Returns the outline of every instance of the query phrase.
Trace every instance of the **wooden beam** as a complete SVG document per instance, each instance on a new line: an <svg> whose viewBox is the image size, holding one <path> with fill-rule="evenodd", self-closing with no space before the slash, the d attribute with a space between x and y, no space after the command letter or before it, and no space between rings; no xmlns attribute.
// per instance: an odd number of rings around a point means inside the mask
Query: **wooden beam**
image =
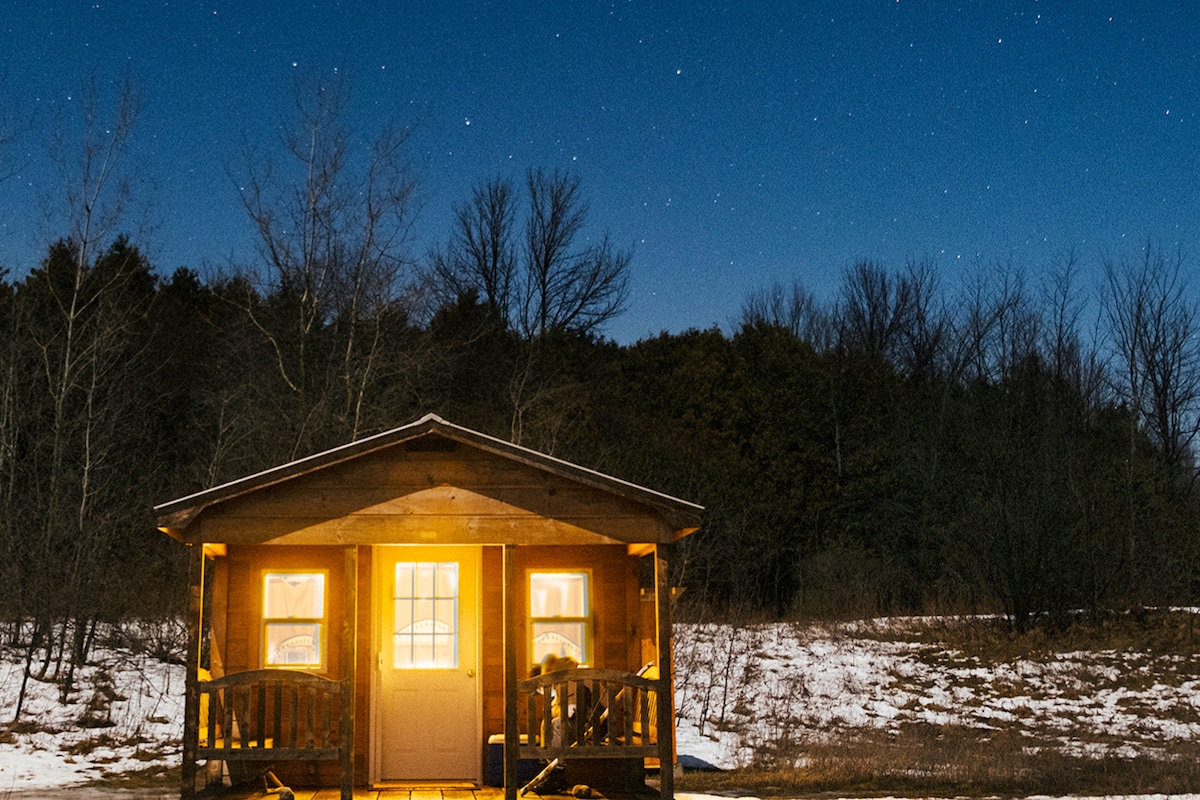
<svg viewBox="0 0 1200 800"><path fill-rule="evenodd" d="M287 514L255 516L213 513L189 532L190 541L218 542L233 544L415 544L427 545L450 544L486 545L491 544L621 544L658 541L667 527L653 518L635 517L564 515L554 519L524 512L484 514L467 511L463 513L427 513L401 509L373 509L337 517L300 514L298 508Z"/></svg>
<svg viewBox="0 0 1200 800"><path fill-rule="evenodd" d="M188 549L188 642L185 671L185 697L181 789L181 800L189 800L194 797L197 772L197 753L199 741L199 665L203 628L201 615L203 603L204 559L203 547L191 545Z"/></svg>
<svg viewBox="0 0 1200 800"><path fill-rule="evenodd" d="M515 553L516 545L505 545L503 549L503 603L505 703L504 786L505 800L517 800L518 788L517 768L520 746L518 719L518 700L517 649L519 644L516 640L517 620L523 613L520 603L523 597L523 585L517 572Z"/></svg>
<svg viewBox="0 0 1200 800"><path fill-rule="evenodd" d="M355 727L357 623L358 549L356 544L345 547L344 558L344 585L340 650L342 679L339 736L341 779L341 800L353 800L356 731Z"/></svg>
<svg viewBox="0 0 1200 800"><path fill-rule="evenodd" d="M656 697L656 713L658 736L658 753L660 768L660 800L674 800L674 753L675 721L673 715L673 668L671 648L671 597L669 575L669 566L671 545L660 543L655 547L655 588L658 666L660 679L660 687Z"/></svg>

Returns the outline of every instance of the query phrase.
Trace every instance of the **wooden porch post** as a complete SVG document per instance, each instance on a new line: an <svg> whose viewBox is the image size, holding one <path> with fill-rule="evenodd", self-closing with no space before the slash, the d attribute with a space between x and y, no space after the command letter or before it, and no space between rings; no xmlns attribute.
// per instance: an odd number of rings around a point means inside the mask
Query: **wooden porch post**
<svg viewBox="0 0 1200 800"><path fill-rule="evenodd" d="M505 544L503 550L503 605L505 700L504 788L506 800L517 800L519 790L517 772L520 745L518 720L517 671L517 660L516 621L521 611L520 604L523 588L516 571L515 545Z"/></svg>
<svg viewBox="0 0 1200 800"><path fill-rule="evenodd" d="M657 647L660 686L656 698L656 711L660 773L660 800L674 800L674 750L675 722L673 714L673 669L671 645L671 603L669 574L670 544L658 543L655 548L655 584Z"/></svg>
<svg viewBox="0 0 1200 800"><path fill-rule="evenodd" d="M203 598L204 564L204 549L201 543L189 545L188 576L188 644L185 671L185 697L181 789L180 800L189 800L194 797L197 772L196 756L198 747L199 729L199 665L203 627L201 618Z"/></svg>
<svg viewBox="0 0 1200 800"><path fill-rule="evenodd" d="M357 631L357 612L358 552L357 544L345 547L344 558L344 586L343 615L340 647L342 676L339 739L341 778L341 800L353 800L355 756L355 723Z"/></svg>

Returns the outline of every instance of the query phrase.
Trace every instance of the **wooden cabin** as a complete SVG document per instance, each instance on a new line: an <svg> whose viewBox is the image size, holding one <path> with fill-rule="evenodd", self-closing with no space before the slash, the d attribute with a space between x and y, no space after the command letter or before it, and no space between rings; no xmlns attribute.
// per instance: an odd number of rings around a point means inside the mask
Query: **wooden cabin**
<svg viewBox="0 0 1200 800"><path fill-rule="evenodd" d="M643 780L645 763L660 763L661 797L672 798L674 745L668 569L672 544L699 527L702 507L429 416L415 423L155 507L158 526L190 548L190 618L182 796L189 797L205 775L220 777L220 765L272 771L288 784L339 786L347 799L355 786L502 784L508 800L515 798L534 766L559 758L577 782L623 790ZM550 655L575 668L536 676L534 668Z"/></svg>

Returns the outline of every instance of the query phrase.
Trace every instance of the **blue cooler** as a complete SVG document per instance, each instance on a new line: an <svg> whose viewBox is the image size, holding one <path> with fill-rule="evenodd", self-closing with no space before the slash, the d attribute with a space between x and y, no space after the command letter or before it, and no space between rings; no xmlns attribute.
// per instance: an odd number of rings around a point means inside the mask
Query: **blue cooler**
<svg viewBox="0 0 1200 800"><path fill-rule="evenodd" d="M489 786L502 787L504 782L504 748L505 738L504 734L494 734L488 737L487 748L487 767L484 783ZM517 763L517 775L518 787L523 786L531 780L540 772L544 765L537 759L519 759ZM521 744L527 744L527 735L521 735Z"/></svg>

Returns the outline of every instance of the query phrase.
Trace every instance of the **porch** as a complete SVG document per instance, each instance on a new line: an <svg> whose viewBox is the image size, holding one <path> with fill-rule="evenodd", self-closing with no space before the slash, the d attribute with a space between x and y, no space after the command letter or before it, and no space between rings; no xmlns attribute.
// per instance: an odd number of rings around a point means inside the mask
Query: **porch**
<svg viewBox="0 0 1200 800"><path fill-rule="evenodd" d="M662 662L649 662L639 672L575 667L519 680L517 636L512 636L522 601L514 545L497 548L502 567L503 645L503 741L521 743L486 756L502 755L503 788L483 792L514 800L527 778L521 779L517 761L577 764L591 762L579 783L599 782L627 797L647 794L631 789L644 785L644 761L673 762L673 725L660 726L658 721L672 719L670 680L660 677L658 663L670 664L666 546L653 547L656 651ZM327 790L343 800L361 795L363 780L355 780L356 702L355 625L345 625L341 634L341 681L290 669L261 669L229 673L221 677L187 682L182 797L238 797L230 794L193 794L204 761L234 763L249 771L289 761L307 763L315 776L319 764L327 763L340 788ZM198 664L205 564L202 547L194 547L191 583L194 626L190 636L188 675L203 673ZM359 557L357 545L343 548L344 608L358 609ZM442 787L426 797L424 789L378 788L379 797L391 797L390 792L407 792L420 800L434 800L439 796L465 798L469 790ZM673 796L673 773L668 772L657 793L665 800Z"/></svg>
<svg viewBox="0 0 1200 800"><path fill-rule="evenodd" d="M504 800L504 789L500 787L458 788L417 787L355 788L353 795L353 800ZM279 794L264 794L262 787L233 787L225 789L209 789L197 795L198 800L258 800L277 798ZM341 794L338 788L292 788L296 800L339 800ZM657 792L651 790L644 793L593 793L593 800L650 800L657 796ZM527 796L536 800L537 795L531 794Z"/></svg>

